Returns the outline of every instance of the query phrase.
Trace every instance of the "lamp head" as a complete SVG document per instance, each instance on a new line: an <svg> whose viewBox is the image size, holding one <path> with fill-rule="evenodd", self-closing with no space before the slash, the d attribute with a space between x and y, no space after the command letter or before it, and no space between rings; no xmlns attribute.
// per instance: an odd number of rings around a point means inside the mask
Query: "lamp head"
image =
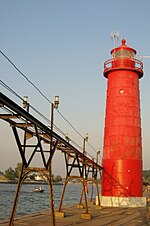
<svg viewBox="0 0 150 226"><path fill-rule="evenodd" d="M28 104L28 96L24 96L23 103L23 108L26 109Z"/></svg>
<svg viewBox="0 0 150 226"><path fill-rule="evenodd" d="M85 135L85 141L88 141L89 136L87 132Z"/></svg>
<svg viewBox="0 0 150 226"><path fill-rule="evenodd" d="M55 96L54 102L54 106L57 110L59 103L59 96Z"/></svg>

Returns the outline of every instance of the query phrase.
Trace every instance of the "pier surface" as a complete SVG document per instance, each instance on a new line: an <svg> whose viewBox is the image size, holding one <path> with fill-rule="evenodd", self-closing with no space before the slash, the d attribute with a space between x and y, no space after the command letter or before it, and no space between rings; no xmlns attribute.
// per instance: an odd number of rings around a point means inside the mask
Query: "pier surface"
<svg viewBox="0 0 150 226"><path fill-rule="evenodd" d="M81 214L86 210L82 209L79 209L75 206L68 207L63 209L64 214L65 212L65 217L63 218L56 218L56 226L76 226L74 225L81 226L100 226L104 225L111 226L136 226L141 225L143 226L150 225L150 220L148 217L148 207L133 208L129 208L105 207L103 209L99 209L94 205L90 205L89 207L89 211L92 215L92 219L82 219L80 218ZM19 217L14 220L14 226L34 226L32 225L41 226L47 226L51 225L50 214L49 216L49 211L45 211L40 213L36 213L31 215ZM8 222L2 222L1 221L0 226L8 226Z"/></svg>

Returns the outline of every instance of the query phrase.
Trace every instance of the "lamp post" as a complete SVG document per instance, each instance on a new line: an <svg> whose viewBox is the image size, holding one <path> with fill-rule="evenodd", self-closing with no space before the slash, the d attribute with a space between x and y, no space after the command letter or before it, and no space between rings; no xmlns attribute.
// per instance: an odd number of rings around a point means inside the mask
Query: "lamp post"
<svg viewBox="0 0 150 226"><path fill-rule="evenodd" d="M97 175L98 171L97 167L96 170L94 177L95 182L97 191L98 203L99 208L102 208L101 205L99 194L98 181ZM96 160L97 165L99 161L98 162L100 154L100 150L97 151ZM92 193L93 191L93 182L92 184ZM99 171L100 173L100 179L101 177L101 171ZM91 199L92 201L92 197L91 195Z"/></svg>
<svg viewBox="0 0 150 226"><path fill-rule="evenodd" d="M29 111L29 107L28 96L24 96L22 106L23 104L24 111L25 109L28 113ZM27 126L25 129L24 137L24 141L23 152L25 152L26 142L27 139L30 138L31 135L28 133L27 132ZM28 123L26 119L26 125ZM23 164L22 166L22 171L23 169Z"/></svg>
<svg viewBox="0 0 150 226"><path fill-rule="evenodd" d="M84 138L83 141L83 152L84 156L86 152L85 149L85 142L88 142L88 137L89 139L88 133L86 133Z"/></svg>
<svg viewBox="0 0 150 226"><path fill-rule="evenodd" d="M52 225L55 226L55 220L54 209L54 205L53 200L54 202L53 195L53 191L52 176L52 158L51 156L50 160L48 168L49 168L49 182L50 190L51 198L50 203L52 218ZM59 96L55 96L54 101L55 102L51 104L51 132L50 147L50 155L51 155L53 147L53 135L54 119L54 109L57 109L59 104Z"/></svg>
<svg viewBox="0 0 150 226"><path fill-rule="evenodd" d="M79 205L81 205L82 201L82 198L84 194L85 205L85 209L86 209L85 211L87 215L88 213L87 199L86 195L88 191L87 184L87 180L86 167L86 163L84 155L86 154L85 148L85 144L88 140L89 136L88 137L88 133L86 133L84 138L83 139L83 162L82 175L82 179L83 187L82 191Z"/></svg>
<svg viewBox="0 0 150 226"><path fill-rule="evenodd" d="M100 151L101 150L97 151L97 155L96 162L98 165L98 156L100 155Z"/></svg>
<svg viewBox="0 0 150 226"><path fill-rule="evenodd" d="M88 142L88 137L89 139L88 133L86 133L84 138L83 141L83 155L87 154L86 153L85 143ZM86 179L87 174L86 176L86 166L85 162L86 164L85 159L83 156L84 160L83 158L83 175Z"/></svg>
<svg viewBox="0 0 150 226"><path fill-rule="evenodd" d="M59 104L59 96L55 96L54 101L55 102L51 104L51 129L53 132L54 118L54 109L57 109ZM51 141L52 141L52 140L51 139Z"/></svg>

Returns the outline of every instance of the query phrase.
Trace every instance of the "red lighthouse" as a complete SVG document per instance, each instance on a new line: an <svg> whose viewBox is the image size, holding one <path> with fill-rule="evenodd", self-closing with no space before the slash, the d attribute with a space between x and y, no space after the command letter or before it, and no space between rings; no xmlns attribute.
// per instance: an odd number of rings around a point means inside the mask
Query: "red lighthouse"
<svg viewBox="0 0 150 226"><path fill-rule="evenodd" d="M103 168L102 181L102 196L106 199L118 197L129 197L142 197L142 155L141 132L140 106L139 89L139 80L143 75L143 67L142 62L136 59L136 50L126 45L126 40L124 38L121 46L114 48L111 52L112 58L104 63L104 77L108 78L107 89L106 112L105 122L103 158L102 164Z"/></svg>

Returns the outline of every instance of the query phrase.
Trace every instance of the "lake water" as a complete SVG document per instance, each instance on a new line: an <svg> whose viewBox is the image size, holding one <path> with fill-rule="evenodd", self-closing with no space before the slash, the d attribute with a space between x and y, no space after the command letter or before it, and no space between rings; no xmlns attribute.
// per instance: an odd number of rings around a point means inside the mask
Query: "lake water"
<svg viewBox="0 0 150 226"><path fill-rule="evenodd" d="M41 185L45 192L41 193L37 193L32 191L39 186L34 184L24 184L22 187L18 203L16 216L27 214L31 214L33 212L37 212L45 210L47 210L50 208L50 204L49 195L48 185ZM14 199L16 190L16 184L0 184L0 222L3 220L8 219L10 216ZM63 206L65 206L79 203L81 192L82 187L81 184L68 184L66 189L65 198L64 196ZM62 185L54 185L54 196L55 208L58 208L60 201L62 191L63 187ZM91 193L91 185L88 185L89 189L89 194L88 192L87 198L90 199ZM93 198L95 198L96 194L96 188L94 185L94 194Z"/></svg>

